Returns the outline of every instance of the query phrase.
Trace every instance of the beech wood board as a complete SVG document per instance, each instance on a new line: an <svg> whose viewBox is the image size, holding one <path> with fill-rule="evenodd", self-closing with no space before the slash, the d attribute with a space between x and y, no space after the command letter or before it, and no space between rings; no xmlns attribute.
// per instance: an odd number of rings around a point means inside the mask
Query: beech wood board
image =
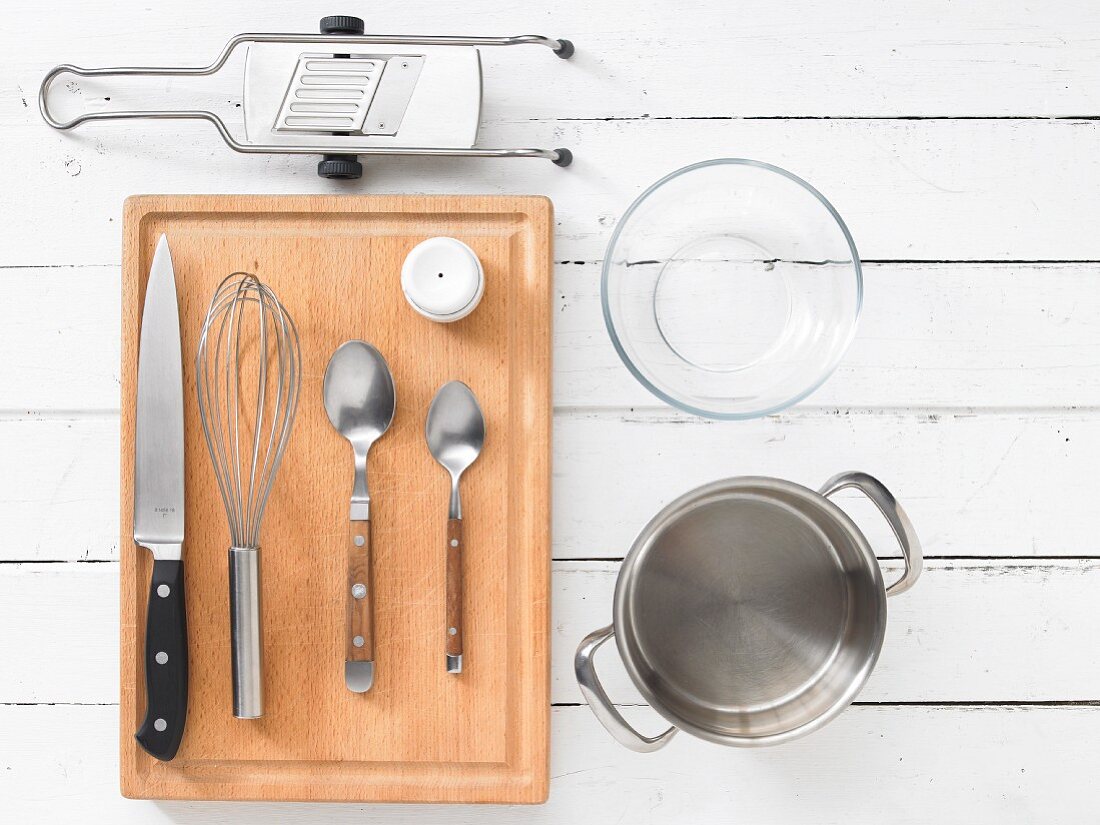
<svg viewBox="0 0 1100 825"><path fill-rule="evenodd" d="M121 435L121 788L128 798L537 803L548 793L550 482L550 341L552 206L547 198L530 196L137 196L125 205L122 293ZM252 272L273 288L297 324L301 337L303 376L297 419L264 519L261 536L265 712L260 720L237 720L232 716L228 606L228 528L198 418L193 360L206 307L219 281L234 271ZM185 559L190 668L188 717L183 741L175 760L163 764L144 753L133 739L145 706L142 650L151 556L132 542L134 416L138 339L144 291L155 243L167 233L175 268L184 358L186 481ZM351 448L326 419L320 388L329 358L340 342L358 337L377 346L395 374L397 405L392 428L371 449L369 460L375 592L375 684L367 694L350 693L344 683ZM485 450L462 478L464 522L464 663L460 676L444 672L448 474L432 459L424 439L425 414L437 388L453 378L470 385L487 417ZM485 267L486 294L467 318L444 326L421 317L405 302L400 285L400 265L414 244L438 234L456 237L472 247Z"/></svg>

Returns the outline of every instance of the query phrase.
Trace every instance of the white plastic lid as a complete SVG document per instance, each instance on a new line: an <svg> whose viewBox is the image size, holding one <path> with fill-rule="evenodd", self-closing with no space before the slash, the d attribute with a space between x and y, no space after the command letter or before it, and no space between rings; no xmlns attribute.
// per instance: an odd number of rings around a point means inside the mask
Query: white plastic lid
<svg viewBox="0 0 1100 825"><path fill-rule="evenodd" d="M418 244L409 252L402 267L401 279L403 292L412 307L427 318L437 321L450 322L466 316L477 306L484 292L484 275L481 263L471 248L457 239L448 237L433 237Z"/></svg>

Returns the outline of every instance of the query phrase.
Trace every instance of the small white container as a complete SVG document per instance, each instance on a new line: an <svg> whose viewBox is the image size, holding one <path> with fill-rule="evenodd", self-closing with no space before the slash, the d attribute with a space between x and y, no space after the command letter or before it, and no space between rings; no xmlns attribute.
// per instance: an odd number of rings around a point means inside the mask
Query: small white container
<svg viewBox="0 0 1100 825"><path fill-rule="evenodd" d="M468 315L476 308L484 292L484 272L479 259L470 247L455 238L445 237L433 237L418 244L409 252L402 266L401 278L402 288L407 301L418 313L431 320L446 323L456 321Z"/></svg>

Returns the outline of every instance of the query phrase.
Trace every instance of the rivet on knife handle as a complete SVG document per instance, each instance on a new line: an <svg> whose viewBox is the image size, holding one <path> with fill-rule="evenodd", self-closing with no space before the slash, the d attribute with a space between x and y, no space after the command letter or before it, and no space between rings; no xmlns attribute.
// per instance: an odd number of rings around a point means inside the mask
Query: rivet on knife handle
<svg viewBox="0 0 1100 825"><path fill-rule="evenodd" d="M449 673L461 673L463 645L462 638L462 613L463 591L462 560L462 519L451 518L447 524L446 573L446 637L445 644L446 668Z"/></svg>
<svg viewBox="0 0 1100 825"><path fill-rule="evenodd" d="M346 604L347 627L345 677L347 687L354 692L366 692L372 685L374 672L374 625L373 616L374 588L370 520L351 522L351 537L348 548L348 566Z"/></svg>

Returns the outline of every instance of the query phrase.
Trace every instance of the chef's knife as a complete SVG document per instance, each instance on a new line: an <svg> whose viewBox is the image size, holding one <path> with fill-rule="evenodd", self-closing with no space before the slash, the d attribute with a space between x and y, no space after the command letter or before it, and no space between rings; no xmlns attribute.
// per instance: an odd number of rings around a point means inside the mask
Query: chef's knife
<svg viewBox="0 0 1100 825"><path fill-rule="evenodd" d="M152 552L153 568L148 603L145 643L147 716L134 737L147 752L161 761L173 759L183 736L187 705L188 662L182 547L184 538L184 447L182 365L179 315L173 266L167 238L163 234L158 241L147 284L139 340L134 475L134 542Z"/></svg>

